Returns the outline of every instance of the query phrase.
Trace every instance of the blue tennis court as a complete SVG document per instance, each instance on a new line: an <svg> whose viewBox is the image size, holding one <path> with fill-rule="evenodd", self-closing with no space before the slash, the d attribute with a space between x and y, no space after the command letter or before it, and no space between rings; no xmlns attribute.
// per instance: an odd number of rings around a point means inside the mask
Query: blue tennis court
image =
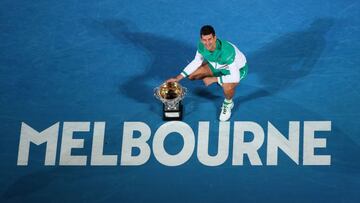
<svg viewBox="0 0 360 203"><path fill-rule="evenodd" d="M0 4L0 161L0 202L242 202L359 202L360 172L360 70L360 3L354 0L252 1L239 0L219 1L107 0L103 1L49 0L28 1L14 0L3 0ZM166 165L167 159L159 160L156 142L161 141L159 129L171 130L173 126L162 121L162 104L154 96L154 89L170 77L177 76L194 57L199 39L199 28L208 23L215 28L217 37L232 42L245 54L249 68L248 76L239 83L234 99L235 105L229 122L228 145L224 161L215 166L208 166L199 159L198 152L203 146L198 133L208 124L209 138L208 151L211 156L217 155L222 124L218 120L221 105L224 99L221 87L215 84L205 87L202 81L181 80L181 84L189 90L183 101L184 117L179 129L193 131L193 147L178 133L172 132L162 140L164 149L173 156L183 151L186 145L193 151L187 159L175 166ZM251 123L264 131L263 137L246 132L245 142L251 142L257 137L261 143L252 159L245 155L242 164L233 164L238 152L236 124ZM275 128L286 138L292 133L298 136L297 163L288 154L279 149L276 165L269 164L270 135ZM135 123L144 130L133 133L134 138L142 138L145 133L149 136L142 148L128 148L133 156L142 155L149 149L149 156L136 164L132 161L125 165L125 135L130 123ZM330 130L319 130L314 134L319 142L313 146L315 155L331 158L328 164L303 164L308 161L304 154L309 145L304 139L311 122L326 123ZM26 164L19 164L20 151L27 151L21 144L21 136L29 137L31 133L38 136L48 134L55 143L29 144ZM97 145L113 164L96 163L93 150ZM79 130L72 134L74 147L65 137L72 127ZM67 161L66 156L78 157L71 163ZM290 130L290 125L300 128L295 132ZM101 140L101 128L105 131ZM94 143L96 133L99 142Z"/></svg>

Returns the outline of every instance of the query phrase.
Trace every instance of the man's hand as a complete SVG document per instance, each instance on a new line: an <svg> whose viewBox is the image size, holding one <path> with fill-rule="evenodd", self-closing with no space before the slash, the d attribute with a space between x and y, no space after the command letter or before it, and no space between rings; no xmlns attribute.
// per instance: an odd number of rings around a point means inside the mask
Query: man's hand
<svg viewBox="0 0 360 203"><path fill-rule="evenodd" d="M167 82L178 82L184 78L180 73L179 75L173 78L169 78L169 79L165 81Z"/></svg>
<svg viewBox="0 0 360 203"><path fill-rule="evenodd" d="M177 82L179 81L175 78L168 78L170 79L166 80L166 83L171 82Z"/></svg>

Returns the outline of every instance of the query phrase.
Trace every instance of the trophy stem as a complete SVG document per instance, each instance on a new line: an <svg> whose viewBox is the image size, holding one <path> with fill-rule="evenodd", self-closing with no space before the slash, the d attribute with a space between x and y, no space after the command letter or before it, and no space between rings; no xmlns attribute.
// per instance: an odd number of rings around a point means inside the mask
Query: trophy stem
<svg viewBox="0 0 360 203"><path fill-rule="evenodd" d="M163 120L165 121L178 120L182 120L183 114L183 106L181 102L181 101L177 104L176 108L172 109L168 109L164 103L163 106Z"/></svg>

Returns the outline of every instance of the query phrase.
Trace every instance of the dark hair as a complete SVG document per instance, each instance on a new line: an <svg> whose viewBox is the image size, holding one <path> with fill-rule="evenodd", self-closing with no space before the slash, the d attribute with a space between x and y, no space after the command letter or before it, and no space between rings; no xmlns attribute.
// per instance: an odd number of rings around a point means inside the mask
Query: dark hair
<svg viewBox="0 0 360 203"><path fill-rule="evenodd" d="M200 38L202 35L206 35L213 34L211 35L215 36L215 32L214 28L210 25L205 25L201 28L200 33Z"/></svg>

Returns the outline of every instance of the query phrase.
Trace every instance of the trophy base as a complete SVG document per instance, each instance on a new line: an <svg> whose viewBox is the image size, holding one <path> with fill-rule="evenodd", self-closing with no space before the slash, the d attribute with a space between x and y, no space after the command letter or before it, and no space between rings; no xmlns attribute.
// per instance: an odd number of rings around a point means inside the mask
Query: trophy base
<svg viewBox="0 0 360 203"><path fill-rule="evenodd" d="M163 120L165 121L178 120L182 120L183 114L183 106L180 101L180 103L173 109L168 109L163 103Z"/></svg>

